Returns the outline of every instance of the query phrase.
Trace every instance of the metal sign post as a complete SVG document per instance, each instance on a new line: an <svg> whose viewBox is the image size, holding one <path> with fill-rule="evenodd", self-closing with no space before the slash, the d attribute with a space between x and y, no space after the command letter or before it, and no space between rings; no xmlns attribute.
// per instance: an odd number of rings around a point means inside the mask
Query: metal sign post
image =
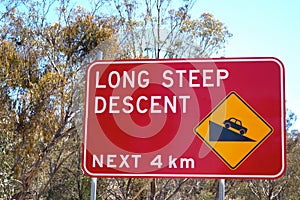
<svg viewBox="0 0 300 200"><path fill-rule="evenodd" d="M96 196L97 184L97 178L91 178L91 191L90 200L96 200Z"/></svg>
<svg viewBox="0 0 300 200"><path fill-rule="evenodd" d="M218 197L219 200L224 200L225 198L225 179L220 179L219 182L219 191L218 195L219 199Z"/></svg>

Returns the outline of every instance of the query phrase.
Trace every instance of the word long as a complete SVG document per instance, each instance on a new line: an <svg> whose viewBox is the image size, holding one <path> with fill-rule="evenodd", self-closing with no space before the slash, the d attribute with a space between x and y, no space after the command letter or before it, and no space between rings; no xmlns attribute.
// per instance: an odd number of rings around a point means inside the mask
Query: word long
<svg viewBox="0 0 300 200"><path fill-rule="evenodd" d="M161 75L162 80L161 84L166 88L170 88L174 86L182 88L183 87L189 87L193 88L200 87L221 87L221 82L229 77L229 72L225 69L204 69L202 70L194 69L191 70L174 70L176 71L169 70L165 70ZM105 79L101 80L100 73L98 70L96 73L96 88L129 88L133 88L137 87L144 88L148 87L151 81L149 77L150 77L150 73L146 70L142 70L140 71L131 71L129 72L125 71L121 72L117 71L111 71Z"/></svg>

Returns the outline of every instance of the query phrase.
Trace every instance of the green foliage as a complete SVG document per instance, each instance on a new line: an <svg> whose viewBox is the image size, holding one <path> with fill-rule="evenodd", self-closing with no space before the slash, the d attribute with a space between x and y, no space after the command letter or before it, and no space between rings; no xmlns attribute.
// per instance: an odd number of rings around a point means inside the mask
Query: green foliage
<svg viewBox="0 0 300 200"><path fill-rule="evenodd" d="M119 58L140 58L144 57L157 58L207 57L217 53L219 50L223 49L226 42L232 35L224 24L216 19L212 14L206 13L202 14L198 19L192 19L189 13L196 1L180 1L175 4L171 1L154 1L150 0L142 1L115 0L111 7L116 9L116 19L120 22L118 26L121 31L119 37L120 41L119 44L121 48L118 50Z"/></svg>
<svg viewBox="0 0 300 200"><path fill-rule="evenodd" d="M166 0L156 1L152 0L140 1L134 0L92 1L89 9L74 5L68 0L55 1L15 0L3 0L1 8L0 28L1 32L0 49L0 78L1 82L0 91L0 135L0 154L2 161L0 165L0 199L89 199L90 180L81 170L81 123L83 85L82 81L87 64L94 59L97 52L101 50L105 59L198 57L206 57L216 53L225 47L226 42L231 36L226 26L207 12L193 19L189 13L195 1L182 1L174 6L173 1ZM99 199L176 199L212 199L217 196L218 180L178 179L128 179L104 178L98 180L97 195ZM275 181L226 181L226 197L233 199L245 199L268 198L267 191L276 198L296 199L299 195L299 148L298 135L287 138L288 167L285 176ZM291 114L288 118L288 125L293 123L295 116Z"/></svg>
<svg viewBox="0 0 300 200"><path fill-rule="evenodd" d="M295 123L297 119L297 115L289 109L287 109L286 114L286 130L289 130L291 126Z"/></svg>
<svg viewBox="0 0 300 200"><path fill-rule="evenodd" d="M1 28L3 35L0 48L0 59L1 69L0 73L1 83L1 117L1 158L5 158L5 162L1 163L0 197L21 199L25 198L39 198L51 195L63 195L61 184L72 185L72 183L78 187L64 187L67 197L73 196L83 199L86 186L84 183L87 178L82 173L80 165L80 150L81 138L73 121L74 116L77 111L73 106L73 95L83 70L83 63L90 51L100 44L100 42L112 36L112 28L98 22L98 18L93 18L90 13L83 13L81 8L74 9L69 17L65 16L61 19L68 24L61 23L46 24L44 16L39 14L38 9L44 9L51 5L46 1L41 4L37 2L24 2L19 11L17 6L10 12L3 14ZM75 167L69 166L72 160ZM74 163L74 155L76 159Z"/></svg>

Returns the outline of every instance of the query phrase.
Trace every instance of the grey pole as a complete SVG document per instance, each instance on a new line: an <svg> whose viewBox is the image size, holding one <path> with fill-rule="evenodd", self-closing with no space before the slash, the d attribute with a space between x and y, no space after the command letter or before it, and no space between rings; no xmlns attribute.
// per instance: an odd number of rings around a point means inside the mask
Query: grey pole
<svg viewBox="0 0 300 200"><path fill-rule="evenodd" d="M91 191L90 200L96 200L96 196L97 184L97 178L91 178Z"/></svg>
<svg viewBox="0 0 300 200"><path fill-rule="evenodd" d="M220 197L217 199L221 200L224 200L225 198L225 179L220 179L219 182L219 193L218 197Z"/></svg>
<svg viewBox="0 0 300 200"><path fill-rule="evenodd" d="M97 183L97 178L91 178L91 187L90 200L96 200ZM96 57L96 60L102 60L103 54L101 51L98 51L95 57Z"/></svg>

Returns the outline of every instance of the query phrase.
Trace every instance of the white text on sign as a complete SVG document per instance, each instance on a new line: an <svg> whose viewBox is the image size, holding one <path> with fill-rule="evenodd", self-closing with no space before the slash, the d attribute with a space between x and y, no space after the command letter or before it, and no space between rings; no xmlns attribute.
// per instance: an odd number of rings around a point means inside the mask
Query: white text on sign
<svg viewBox="0 0 300 200"><path fill-rule="evenodd" d="M94 102L94 114L100 114L106 112L110 114L115 114L122 113L129 114L135 111L136 112L141 114L148 113L175 113L179 112L184 114L187 113L187 104L191 97L187 95L169 96L161 96L157 95L147 96L143 95L136 97L129 95L123 96L115 95L111 95L108 97L97 95ZM198 88L202 87L204 88L221 87L221 82L229 77L229 72L225 69L195 69L185 70L187 69L179 70L173 70L166 69L161 74L161 81L160 85L165 88L172 89L173 87L180 88ZM100 71L95 72L96 80L95 89L104 89L109 88L113 89L140 88L144 89L150 86L151 81L150 79L151 75L149 71L145 70L135 71L136 70L128 71L124 71L120 72L112 69L104 78L100 76ZM149 107L141 106L143 105L149 105Z"/></svg>
<svg viewBox="0 0 300 200"><path fill-rule="evenodd" d="M104 167L117 169L128 168L138 168L139 166L140 160L142 159L142 155L138 154L132 155L124 154L126 155L120 154L109 154L105 155L101 154L99 156L95 155L93 155L93 162L92 167L98 167L102 168ZM157 168L161 168L164 166L171 169L171 168L176 169L184 169L195 168L195 160L192 158L177 158L170 155L167 157L163 158L163 156L159 154L158 154L148 163L150 167Z"/></svg>
<svg viewBox="0 0 300 200"><path fill-rule="evenodd" d="M162 83L163 86L167 88L173 87L175 83L178 83L178 87L220 87L221 81L227 79L229 76L229 72L225 69L205 69L201 70L195 69L193 70L175 70L175 72L171 70L166 70L162 73L162 77L164 80ZM107 83L100 84L100 74L97 70L96 75L96 88L107 88L108 85L111 88L119 88L117 87L125 88L129 87L133 88L137 86L138 87L144 88L148 87L150 82L149 75L150 73L146 70L142 70L138 72L134 71L129 72L123 71L121 75L119 71L112 71L108 74ZM184 76L188 76L188 86L184 86ZM199 79L199 76L201 76L202 80Z"/></svg>

